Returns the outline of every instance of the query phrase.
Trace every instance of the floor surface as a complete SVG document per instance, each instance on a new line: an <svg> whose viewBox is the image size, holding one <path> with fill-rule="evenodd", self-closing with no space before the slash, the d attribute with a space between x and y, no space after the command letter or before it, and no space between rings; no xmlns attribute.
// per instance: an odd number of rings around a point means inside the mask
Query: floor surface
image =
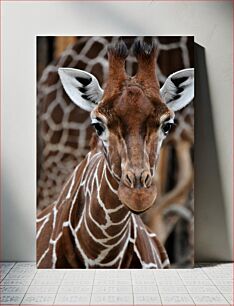
<svg viewBox="0 0 234 306"><path fill-rule="evenodd" d="M194 269L158 270L36 270L35 263L25 262L0 262L1 272L0 305L101 305L233 305L233 264L229 263L223 264L198 264Z"/></svg>

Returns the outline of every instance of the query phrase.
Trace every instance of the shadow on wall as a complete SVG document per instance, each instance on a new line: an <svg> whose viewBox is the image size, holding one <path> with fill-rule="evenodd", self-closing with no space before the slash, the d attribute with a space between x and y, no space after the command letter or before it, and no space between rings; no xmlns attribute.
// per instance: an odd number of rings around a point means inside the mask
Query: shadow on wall
<svg viewBox="0 0 234 306"><path fill-rule="evenodd" d="M71 3L70 5L68 4L66 8L69 15L73 17L75 21L77 18L77 12L80 12L82 9L83 14L79 14L84 20L80 22L86 25L87 21L87 16L89 16L90 24L90 28L92 24L96 32L100 32L98 29L98 24L101 28L102 20L105 21L105 25L106 29L105 36L113 36L113 30L116 34L116 25L118 25L118 30L116 35L119 36L119 34L128 32L130 36L135 36L130 33L134 33L138 36L145 35L144 27L142 27L142 23L136 18L134 19L130 17L128 12L123 10L122 8L115 4L111 2L106 1L103 3L97 3L96 4L94 0L91 5L87 5L85 6L80 2ZM129 3L128 6L136 8L137 3ZM153 35L154 31L151 32L147 35Z"/></svg>
<svg viewBox="0 0 234 306"><path fill-rule="evenodd" d="M210 95L207 71L205 57L205 49L196 43L194 47L195 57L195 144L195 261L226 261L229 257L231 260L231 247L228 241L228 233L223 193L219 168L218 159L214 131L214 127L212 115L212 105Z"/></svg>

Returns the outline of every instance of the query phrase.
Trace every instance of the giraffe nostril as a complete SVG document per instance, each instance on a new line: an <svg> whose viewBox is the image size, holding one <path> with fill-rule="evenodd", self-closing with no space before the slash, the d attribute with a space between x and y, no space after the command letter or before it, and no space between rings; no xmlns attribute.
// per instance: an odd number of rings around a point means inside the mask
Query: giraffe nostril
<svg viewBox="0 0 234 306"><path fill-rule="evenodd" d="M149 176L148 173L145 179L145 183L146 185L149 180Z"/></svg>
<svg viewBox="0 0 234 306"><path fill-rule="evenodd" d="M152 177L149 175L147 175L147 177L145 181L146 187L149 187L151 185L152 181Z"/></svg>
<svg viewBox="0 0 234 306"><path fill-rule="evenodd" d="M126 179L130 185L131 183L132 185L132 182L129 176L127 175L126 174Z"/></svg>
<svg viewBox="0 0 234 306"><path fill-rule="evenodd" d="M128 172L127 174L126 172L124 183L125 181L125 184L129 187L133 188L134 186L134 175L132 173Z"/></svg>
<svg viewBox="0 0 234 306"><path fill-rule="evenodd" d="M148 187L147 188L151 186L152 181L152 177L148 171L144 171L141 176L141 183L144 187Z"/></svg>

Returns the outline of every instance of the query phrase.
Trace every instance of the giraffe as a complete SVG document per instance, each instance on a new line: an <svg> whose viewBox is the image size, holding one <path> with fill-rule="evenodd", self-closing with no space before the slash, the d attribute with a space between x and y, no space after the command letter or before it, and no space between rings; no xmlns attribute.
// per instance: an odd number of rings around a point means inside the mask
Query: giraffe
<svg viewBox="0 0 234 306"><path fill-rule="evenodd" d="M91 138L92 132L90 125L89 113L80 108L75 107L70 101L64 92L57 73L58 67L66 66L85 70L98 76L101 85L103 84L107 74L108 64L106 56L106 45L109 43L114 43L119 37L97 37L82 37L78 39L78 43L69 46L57 60L47 66L38 84L38 159L37 207L39 211L56 199L64 183L77 164L87 153L89 149L89 139ZM172 72L184 68L190 67L189 60L190 55L188 51L188 37L180 37L170 43L165 43L165 41L159 37L152 38L158 47L159 58L158 63L158 77L161 84L165 83L166 77ZM179 143L181 137L174 137L176 132L182 128L182 137L184 137L185 128L191 135L191 124L183 125L183 119L185 112L176 112L176 118L179 118L176 127L168 137ZM131 75L136 72L136 61L135 57L130 55L127 60L126 65L127 72ZM133 42L135 37L122 37L129 47ZM181 51L181 60L171 61L169 55L171 53L178 58ZM185 108L191 110L191 116L190 121L193 121L192 107L190 105ZM172 63L166 68L165 62Z"/></svg>
<svg viewBox="0 0 234 306"><path fill-rule="evenodd" d="M149 45L138 40L134 43L133 52L138 62L138 69L135 76L131 77L126 74L124 65L128 54L128 50L124 42L120 41L116 45L109 48L108 56L109 66L108 78L106 88L102 90L96 78L91 74L78 69L60 68L59 73L63 85L66 92L75 104L90 112L91 119L97 135L93 140L91 150L86 157L76 168L64 186L57 200L51 205L43 210L38 217L37 246L37 264L39 268L66 268L70 267L77 268L163 268L168 267L169 262L165 250L155 234L149 231L138 215L151 207L157 196L156 179L155 181L156 166L162 142L169 132L173 124L175 112L186 106L193 98L193 69L185 69L170 75L161 89L156 74L156 49L154 45Z"/></svg>
<svg viewBox="0 0 234 306"><path fill-rule="evenodd" d="M62 66L83 69L98 76L101 86L106 78L108 65L106 54L106 43L115 42L119 37L94 37L73 37L73 41L78 40L74 45L68 46L58 59L47 66L38 84L38 145L38 189L37 211L39 211L57 198L62 186L76 166L89 150L89 143L92 131L88 112L72 104L63 90L58 75L58 67ZM188 222L190 228L193 228L193 206L192 202L193 192L193 161L191 153L193 149L193 105L191 103L182 110L176 112L175 119L176 125L163 143L158 164L157 178L158 182L158 195L155 205L141 216L143 220L158 236L160 240L165 244L170 256L176 257L177 267L184 266L181 262L182 255L177 252L181 244L180 234L177 229L181 222ZM158 46L158 76L161 86L165 81L167 76L174 71L193 66L192 37L153 37L152 39ZM136 60L134 56L129 55L126 62L126 70L131 76L136 70ZM193 241L193 235L190 229L187 233L188 238L183 239L183 247L186 242L186 250L182 249L184 254L192 253L193 245L187 245L188 240ZM122 37L129 47L134 41L135 37ZM173 243L175 250L171 248L170 236L171 232L177 242ZM190 263L185 266L191 266L194 256L190 254ZM175 178L175 185L171 186L171 178Z"/></svg>

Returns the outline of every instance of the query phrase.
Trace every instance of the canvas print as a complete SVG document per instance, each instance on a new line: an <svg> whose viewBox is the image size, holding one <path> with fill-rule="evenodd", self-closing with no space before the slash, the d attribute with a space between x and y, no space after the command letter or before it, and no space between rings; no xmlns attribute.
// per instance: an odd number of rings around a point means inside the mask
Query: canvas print
<svg viewBox="0 0 234 306"><path fill-rule="evenodd" d="M194 110L193 106L194 90L193 36L137 37L101 37L93 36L87 37L39 36L37 40L37 231L36 239L37 249L37 268L58 269L64 268L85 269L99 268L116 269L155 269L192 267L194 258L194 203L193 178Z"/></svg>

